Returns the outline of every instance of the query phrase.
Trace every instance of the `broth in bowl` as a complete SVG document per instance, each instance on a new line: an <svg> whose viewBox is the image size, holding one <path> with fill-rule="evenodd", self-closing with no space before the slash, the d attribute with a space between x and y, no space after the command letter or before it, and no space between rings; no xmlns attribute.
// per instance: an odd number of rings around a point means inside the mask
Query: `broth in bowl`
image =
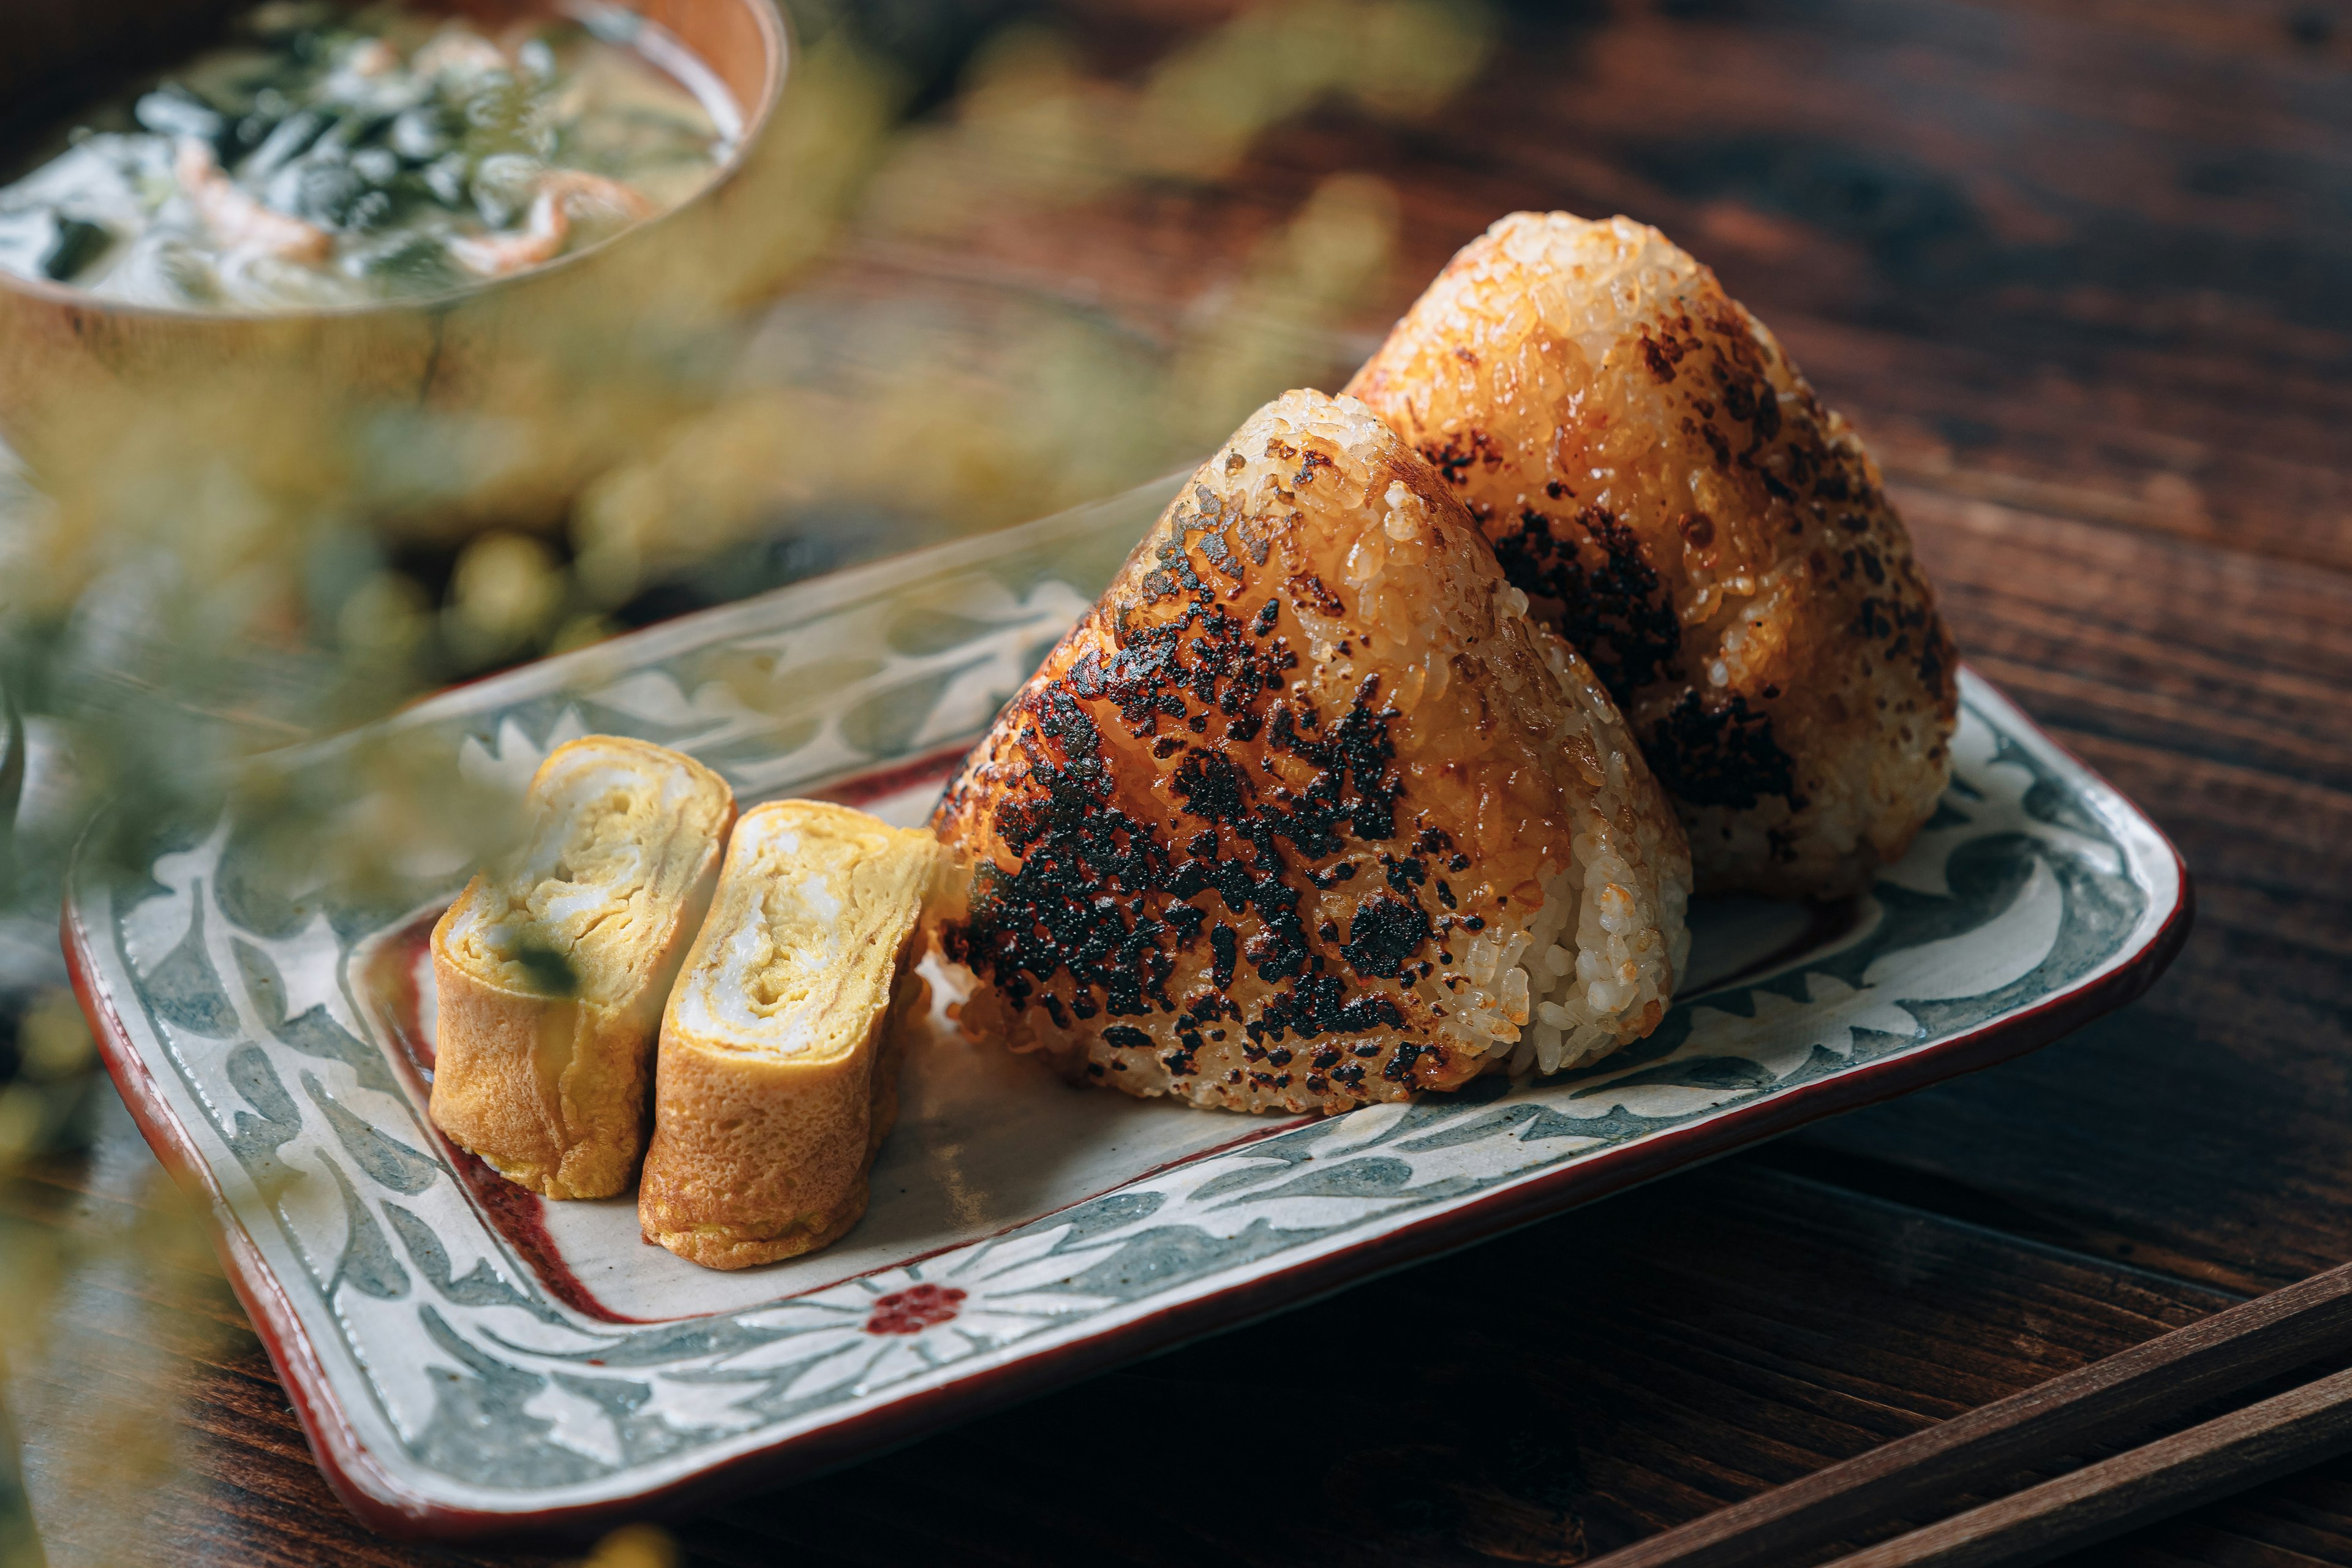
<svg viewBox="0 0 2352 1568"><path fill-rule="evenodd" d="M551 261L682 204L716 177L743 132L734 101L701 60L659 26L618 6L576 2L497 29L417 6L275 3L245 13L226 45L194 58L160 81L83 116L55 154L0 191L0 270L132 305L245 312L348 307L444 295Z"/></svg>

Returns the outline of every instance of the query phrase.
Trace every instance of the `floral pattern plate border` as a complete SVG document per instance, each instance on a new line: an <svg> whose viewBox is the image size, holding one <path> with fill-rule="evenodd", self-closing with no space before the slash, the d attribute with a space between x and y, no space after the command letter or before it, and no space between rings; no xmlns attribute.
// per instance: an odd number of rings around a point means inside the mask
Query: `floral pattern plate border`
<svg viewBox="0 0 2352 1568"><path fill-rule="evenodd" d="M1472 1242L1804 1123L2027 1052L2139 994L2179 950L2191 910L2187 871L2154 825L1969 671L1954 786L1911 854L1842 921L1681 1000L1654 1036L1584 1070L1301 1123L1219 1145L985 1236L753 1305L641 1325L581 1312L547 1285L479 1212L353 987L365 953L461 880L461 867L425 868L402 897L278 887L239 858L234 823L166 842L130 878L84 859L70 879L63 941L108 1066L156 1152L206 1199L231 1280L274 1358L329 1480L363 1520L394 1534L458 1536L576 1523L811 1472L1130 1359ZM1090 509L807 583L457 689L386 722L446 748L460 769L517 787L549 747L583 730L638 733L694 752L727 774L744 798L819 791L851 774L921 788L925 760L975 736L1113 570L1173 487L1169 480ZM331 766L332 742L287 759L293 769Z"/></svg>

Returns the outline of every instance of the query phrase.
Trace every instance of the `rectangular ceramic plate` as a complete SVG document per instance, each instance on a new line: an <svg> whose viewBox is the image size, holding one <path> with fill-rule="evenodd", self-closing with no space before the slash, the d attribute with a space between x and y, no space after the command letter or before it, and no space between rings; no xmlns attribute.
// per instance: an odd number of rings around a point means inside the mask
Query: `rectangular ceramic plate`
<svg viewBox="0 0 2352 1568"><path fill-rule="evenodd" d="M966 1043L939 1016L909 1047L902 1118L876 1167L872 1209L845 1238L819 1255L730 1275L701 1270L639 1240L633 1200L547 1205L488 1176L426 1121L433 989L422 938L466 868L424 865L394 900L291 883L236 819L162 844L135 874L76 870L66 943L111 1070L156 1150L208 1196L232 1279L278 1364L330 1480L371 1524L404 1533L455 1534L594 1518L747 1478L787 1478L1475 1239L1795 1126L2030 1050L2144 989L2186 933L2189 886L2173 850L2131 804L2063 752L1983 680L1965 675L1956 783L1909 856L1864 898L1828 910L1751 900L1701 905L1685 996L1653 1037L1586 1070L1317 1120L1255 1120L1064 1086L1032 1061ZM728 775L743 799L824 792L915 823L957 758L1093 596L1173 489L1172 480L1097 508L790 588L457 690L391 721L423 751L518 792L548 749L583 732L629 732L690 752ZM295 773L333 767L331 746L291 760Z"/></svg>

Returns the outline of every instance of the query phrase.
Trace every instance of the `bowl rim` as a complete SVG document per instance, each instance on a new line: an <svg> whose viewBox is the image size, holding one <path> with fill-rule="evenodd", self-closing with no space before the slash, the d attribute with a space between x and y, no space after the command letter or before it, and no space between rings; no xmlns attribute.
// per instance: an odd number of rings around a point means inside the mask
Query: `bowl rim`
<svg viewBox="0 0 2352 1568"><path fill-rule="evenodd" d="M680 214L706 204L741 172L771 125L794 58L796 37L779 0L711 0L737 6L750 16L763 45L765 60L756 103L738 103L742 130L709 180L677 205L588 245L516 272L432 294L354 304L299 306L284 309L192 309L111 300L62 283L26 278L0 268L0 291L94 315L174 322L296 323L415 312L437 313L557 274L668 224ZM642 14L644 0L606 0Z"/></svg>

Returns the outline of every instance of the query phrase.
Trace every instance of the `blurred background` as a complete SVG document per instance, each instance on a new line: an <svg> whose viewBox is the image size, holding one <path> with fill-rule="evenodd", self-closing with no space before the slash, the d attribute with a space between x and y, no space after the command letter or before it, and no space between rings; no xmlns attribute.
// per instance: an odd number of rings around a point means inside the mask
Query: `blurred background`
<svg viewBox="0 0 2352 1568"><path fill-rule="evenodd" d="M158 825L205 814L256 755L363 723L433 689L841 566L1053 512L1188 465L1273 394L1342 380L1399 304L1400 197L1371 160L1294 174L1248 212L1207 200L1284 127L1427 127L1486 64L1501 20L1482 0L1343 0L1075 15L1015 0L804 0L789 8L797 50L760 160L761 208L730 231L729 254L591 301L509 349L499 396L483 411L418 409L406 398L316 414L296 370L249 354L167 395L81 389L37 468L0 452L0 693L7 703L0 810L0 1167L17 1199L0 1225L0 1346L31 1440L33 1500L58 1561L160 1561L147 1506L184 1479L174 1432L187 1417L166 1371L245 1341L194 1215L126 1130L63 973L57 937L60 878L83 824L100 802L127 855ZM90 1158L120 1160L102 1213L74 1227L20 1223L52 1171L82 1186ZM1179 238L1208 223L1214 260L1175 245L1102 268L1084 260L1102 221ZM0 1565L40 1560L13 1474L0 1488ZM473 815L433 809L437 780L416 779L404 832L458 830ZM86 1364L102 1342L103 1388L42 1370ZM173 1278L201 1307L146 1301L152 1281ZM14 120L21 135L57 110L50 91ZM660 1542L622 1537L616 1563Z"/></svg>
<svg viewBox="0 0 2352 1568"><path fill-rule="evenodd" d="M1456 246L1515 206L1626 213L1665 227L1763 315L1885 463L1964 632L1979 559L1936 543L2011 506L2352 567L2340 449L2348 423L2352 20L2340 6L2112 0L2069 19L1994 1L1878 7L1828 0L793 0L799 49L770 139L774 204L697 288L575 320L490 418L390 409L320 431L287 410L265 364L221 379L200 406L91 403L75 450L0 472L0 1565L60 1563L362 1561L362 1545L272 1534L321 1506L298 1434L193 1215L131 1128L96 1062L58 956L58 879L94 803L136 826L204 809L256 755L362 723L440 687L872 557L1046 514L1185 466L1284 388L1337 385ZM559 503L499 505L500 484L586 442L599 454L592 478ZM207 1475L205 1433L228 1430L283 1461L277 1477ZM2067 712L2064 680L1972 643L1981 668ZM671 1537L647 1531L594 1548L608 1568L673 1561ZM1566 1545L1536 1532L1449 1552L1565 1563Z"/></svg>

